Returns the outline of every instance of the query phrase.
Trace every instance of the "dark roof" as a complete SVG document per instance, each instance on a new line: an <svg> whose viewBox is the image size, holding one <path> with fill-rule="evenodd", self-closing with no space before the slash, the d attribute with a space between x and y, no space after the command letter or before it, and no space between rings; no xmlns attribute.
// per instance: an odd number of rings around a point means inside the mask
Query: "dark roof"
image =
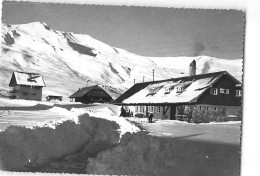
<svg viewBox="0 0 260 176"><path fill-rule="evenodd" d="M49 95L45 98L50 97L63 97L61 96L53 95Z"/></svg>
<svg viewBox="0 0 260 176"><path fill-rule="evenodd" d="M82 97L89 93L90 91L94 89L101 90L106 93L110 98L111 96L107 93L102 89L102 88L97 85L93 85L95 86L85 87L80 89L76 92L70 96L68 97L71 98L75 98Z"/></svg>
<svg viewBox="0 0 260 176"><path fill-rule="evenodd" d="M226 75L226 74L238 84L241 84L241 82L239 81L227 72L226 71L222 71L220 72L216 72L204 74L188 76L182 77L174 78L163 80L147 82L142 83L138 83L133 86L124 93L119 97L115 100L114 99L113 103L118 104L122 103L124 100L130 97L136 93L143 89L149 85L166 82L168 81L172 81L176 82L180 80L185 82L199 80L197 79L202 79L211 77L214 78L218 78L218 79L224 75ZM215 81L211 83L211 85L215 83Z"/></svg>

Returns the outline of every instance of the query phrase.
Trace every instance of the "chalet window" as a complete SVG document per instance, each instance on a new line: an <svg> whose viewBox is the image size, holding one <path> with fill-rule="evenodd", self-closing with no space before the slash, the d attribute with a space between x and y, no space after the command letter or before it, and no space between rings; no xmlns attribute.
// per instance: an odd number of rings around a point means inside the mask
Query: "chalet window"
<svg viewBox="0 0 260 176"><path fill-rule="evenodd" d="M170 87L166 88L165 89L165 94L169 94L171 92L172 88L168 88Z"/></svg>
<svg viewBox="0 0 260 176"><path fill-rule="evenodd" d="M154 106L148 106L148 111L150 112L154 112Z"/></svg>
<svg viewBox="0 0 260 176"><path fill-rule="evenodd" d="M135 107L135 112L138 112L138 106Z"/></svg>
<svg viewBox="0 0 260 176"><path fill-rule="evenodd" d="M242 90L236 90L236 97L242 97Z"/></svg>
<svg viewBox="0 0 260 176"><path fill-rule="evenodd" d="M218 95L218 89L216 88L211 88L210 90L210 94L214 95Z"/></svg>
<svg viewBox="0 0 260 176"><path fill-rule="evenodd" d="M143 113L144 113L144 106L140 106L140 112Z"/></svg>
<svg viewBox="0 0 260 176"><path fill-rule="evenodd" d="M183 87L177 87L177 93L179 93L183 91L184 90Z"/></svg>
<svg viewBox="0 0 260 176"><path fill-rule="evenodd" d="M148 95L152 95L157 93L163 86L159 86L155 87L151 87L150 86L149 91Z"/></svg>
<svg viewBox="0 0 260 176"><path fill-rule="evenodd" d="M161 107L159 106L156 107L156 112L159 113L161 112Z"/></svg>
<svg viewBox="0 0 260 176"><path fill-rule="evenodd" d="M221 88L220 89L219 93L225 94L229 94L229 89L225 89Z"/></svg>
<svg viewBox="0 0 260 176"><path fill-rule="evenodd" d="M154 89L149 89L149 94L155 94L156 92L156 90Z"/></svg>

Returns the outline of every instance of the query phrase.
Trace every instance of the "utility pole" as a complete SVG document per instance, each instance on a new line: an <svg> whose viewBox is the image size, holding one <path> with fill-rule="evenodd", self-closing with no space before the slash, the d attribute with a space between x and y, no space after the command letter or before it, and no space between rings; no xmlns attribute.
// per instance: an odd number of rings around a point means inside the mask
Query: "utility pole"
<svg viewBox="0 0 260 176"><path fill-rule="evenodd" d="M144 75L143 77L143 83L144 81Z"/></svg>
<svg viewBox="0 0 260 176"><path fill-rule="evenodd" d="M152 69L153 71L153 82L154 80L154 69Z"/></svg>
<svg viewBox="0 0 260 176"><path fill-rule="evenodd" d="M135 78L134 80L134 86L135 84Z"/></svg>

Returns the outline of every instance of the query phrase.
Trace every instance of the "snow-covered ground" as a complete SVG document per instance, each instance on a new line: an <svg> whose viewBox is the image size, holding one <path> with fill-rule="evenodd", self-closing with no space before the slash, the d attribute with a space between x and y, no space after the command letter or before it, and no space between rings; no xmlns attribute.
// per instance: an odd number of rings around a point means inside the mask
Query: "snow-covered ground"
<svg viewBox="0 0 260 176"><path fill-rule="evenodd" d="M136 123L141 125L145 130L149 132L149 135L164 137L175 137L190 136L189 138L192 140L198 140L224 143L240 145L240 140L241 130L240 132L241 125L241 121L218 122L203 123L199 124L184 122L179 121L175 120L157 120L153 123L148 123L148 120L146 118L140 119L141 118L129 117L128 120ZM196 131L196 133L200 135L194 135Z"/></svg>
<svg viewBox="0 0 260 176"><path fill-rule="evenodd" d="M146 118L129 117L129 118L118 117L120 107L109 104L100 104L98 103L86 106L78 103L62 103L58 105L53 104L48 110L26 111L26 109L38 106L27 101L27 106L21 111L12 110L3 115L0 120L8 122L13 120L13 126L4 129L0 134L0 168L6 170L41 172L77 173L98 174L117 174L168 175L185 176L195 174L212 176L210 175L234 176L239 173L239 169L240 128L241 122L234 122L199 124L168 120L157 120L153 123L148 123ZM1 108L10 106L11 101ZM25 127L18 127L17 125L27 126ZM4 175L9 172L2 172ZM19 108L17 103L15 108Z"/></svg>

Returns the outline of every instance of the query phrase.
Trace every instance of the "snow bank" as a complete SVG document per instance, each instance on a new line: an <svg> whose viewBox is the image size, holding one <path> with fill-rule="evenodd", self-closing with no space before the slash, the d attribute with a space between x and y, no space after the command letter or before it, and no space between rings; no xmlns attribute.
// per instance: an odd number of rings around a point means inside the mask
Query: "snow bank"
<svg viewBox="0 0 260 176"><path fill-rule="evenodd" d="M96 118L100 118L115 122L121 127L117 130L120 132L120 137L122 137L126 132L135 133L139 131L140 131L140 129L125 119L126 118L115 116L113 111L107 107L103 107L105 108L101 108L94 111L95 110L90 110L82 109L72 108L71 111L72 112L77 115L79 116L79 115L87 113L91 116L95 116Z"/></svg>
<svg viewBox="0 0 260 176"><path fill-rule="evenodd" d="M38 104L38 101L32 101L34 100L28 101L30 100L24 100L12 99L0 98L0 106L34 106Z"/></svg>
<svg viewBox="0 0 260 176"><path fill-rule="evenodd" d="M71 120L68 120L58 125L53 129L49 127L38 127L31 129L23 127L11 126L4 131L0 132L0 163L3 170L26 170L32 167L41 165L48 162L53 159L76 152L89 143L100 144L106 144L106 146L115 145L119 140L119 133L116 131L120 128L117 123L99 118L91 117L87 114L78 117L78 124Z"/></svg>
<svg viewBox="0 0 260 176"><path fill-rule="evenodd" d="M128 133L123 136L121 143L114 148L111 149L98 154L97 158L90 158L89 163L85 171L90 174L100 174L113 175L111 174L120 175L172 175L172 169L176 164L173 154L173 141L146 135L146 132L139 132L133 135Z"/></svg>

